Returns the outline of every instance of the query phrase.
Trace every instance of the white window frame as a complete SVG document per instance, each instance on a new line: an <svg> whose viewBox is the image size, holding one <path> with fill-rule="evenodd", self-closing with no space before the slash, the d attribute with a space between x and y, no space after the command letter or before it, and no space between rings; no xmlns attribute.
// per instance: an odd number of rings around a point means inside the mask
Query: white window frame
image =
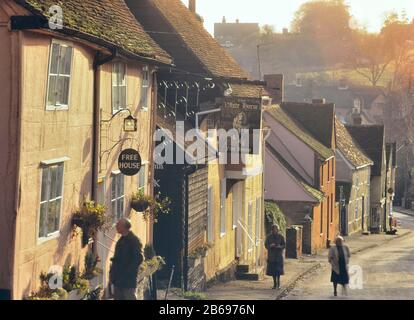
<svg viewBox="0 0 414 320"><path fill-rule="evenodd" d="M212 185L208 185L207 204L207 242L210 243L214 243L214 189Z"/></svg>
<svg viewBox="0 0 414 320"><path fill-rule="evenodd" d="M128 72L128 67L126 62L122 61L116 61L112 63L111 82L111 100L112 114L114 114L120 111L120 110L124 110L128 108L128 76L127 78ZM118 92L118 97L120 97L119 92L120 92L120 88L124 88L125 86L125 106L117 106L115 109L114 102L114 88L117 88ZM123 65L125 70L124 79L124 83L120 85L118 82L115 86L114 81L114 76L116 76L115 69L116 64L117 65Z"/></svg>
<svg viewBox="0 0 414 320"><path fill-rule="evenodd" d="M52 39L50 46L49 54L48 69L47 79L46 92L46 100L45 102L46 106L46 110L50 111L61 110L67 110L69 109L71 94L72 73L74 62L74 46L72 42L63 41L55 39ZM72 48L71 56L70 75L59 75L59 63L57 69L57 74L51 74L51 70L53 51L53 45L63 46ZM55 76L59 77L60 76L69 78L68 95L68 104L61 104L51 105L49 104L50 84L51 84L50 79L51 76Z"/></svg>
<svg viewBox="0 0 414 320"><path fill-rule="evenodd" d="M226 234L227 229L226 218L226 186L227 182L225 178L220 181L220 237L224 237Z"/></svg>
<svg viewBox="0 0 414 320"><path fill-rule="evenodd" d="M62 208L64 204L64 173L65 169L64 162L57 162L46 165L42 164L40 172L40 186L38 219L37 240L38 244L48 241L55 238L59 237L62 219ZM52 202L60 200L60 209L58 215L59 222L58 223L58 228L57 230L47 234L46 236L40 236L41 224L41 218L42 204L46 204L46 218L47 220L48 205ZM50 168L53 167L62 167L62 173L60 191L60 195L50 200L51 175ZM48 178L49 182L46 187L47 187L47 191L45 191L47 198L46 200L42 200L43 178L43 173L45 169L49 170L48 174Z"/></svg>
<svg viewBox="0 0 414 320"><path fill-rule="evenodd" d="M125 217L125 176L119 172L112 172L111 179L111 197L110 195L111 203L111 213L113 218L113 222L115 223L120 219L124 217ZM113 189L115 185L115 189L116 187L116 180L117 178L121 178L122 179L123 189L123 194L118 195L116 189L115 190L115 198L113 198ZM116 202L120 202L123 201L123 211L118 216L118 212L114 212L113 207L113 203Z"/></svg>
<svg viewBox="0 0 414 320"><path fill-rule="evenodd" d="M147 190L148 180L148 167L149 163L148 161L144 161L138 174L138 191L141 191L141 189L144 193L145 194ZM140 183L141 181L141 175L144 175L144 183L142 187Z"/></svg>
<svg viewBox="0 0 414 320"><path fill-rule="evenodd" d="M149 67L145 65L142 69L141 77L142 84L141 82L140 99L140 104L139 109L142 111L148 111L149 107L148 106L148 99L150 84L150 74Z"/></svg>

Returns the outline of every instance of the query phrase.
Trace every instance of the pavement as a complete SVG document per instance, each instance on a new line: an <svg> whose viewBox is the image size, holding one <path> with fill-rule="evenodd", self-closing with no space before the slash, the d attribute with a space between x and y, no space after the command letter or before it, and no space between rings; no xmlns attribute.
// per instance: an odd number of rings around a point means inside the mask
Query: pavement
<svg viewBox="0 0 414 320"><path fill-rule="evenodd" d="M327 261L328 249L321 251L318 255L308 256L304 256L299 259L286 259L285 264L285 274L281 280L281 290L272 290L273 282L271 277L265 276L264 280L258 281L244 281L238 280L225 283L220 283L213 286L203 293L203 298L210 300L275 300L284 299L308 278L319 274L330 275L329 268ZM374 252L397 240L404 241L404 238L409 238L414 237L414 219L407 214L414 216L414 211L402 214L398 212L400 208L394 208L395 215L399 222L399 227L396 235L376 234L369 235L355 234L345 238L345 242L351 250L352 256L356 260L359 255L363 255L372 251ZM179 289L172 289L168 295L168 300L185 300L182 296ZM323 283L327 284L325 292L331 291L329 279L323 279ZM165 291L159 291L159 299L164 299ZM296 292L293 297L301 296Z"/></svg>

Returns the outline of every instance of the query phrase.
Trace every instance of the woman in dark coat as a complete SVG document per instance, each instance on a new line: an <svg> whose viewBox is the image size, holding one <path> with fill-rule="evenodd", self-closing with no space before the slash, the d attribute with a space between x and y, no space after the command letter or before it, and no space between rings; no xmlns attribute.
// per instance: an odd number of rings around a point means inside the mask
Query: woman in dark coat
<svg viewBox="0 0 414 320"><path fill-rule="evenodd" d="M337 288L338 284L342 285L344 294L347 295L347 286L349 283L349 277L348 268L350 256L351 256L349 248L343 244L344 239L340 236L338 236L335 241L336 245L330 248L329 255L329 262L332 267L331 281L334 287L334 296L337 296Z"/></svg>
<svg viewBox="0 0 414 320"><path fill-rule="evenodd" d="M284 274L284 257L283 253L285 248L285 239L279 232L279 227L276 225L272 225L272 233L266 238L265 246L268 251L267 268L267 275L273 277L274 284L273 289L280 289L280 276Z"/></svg>

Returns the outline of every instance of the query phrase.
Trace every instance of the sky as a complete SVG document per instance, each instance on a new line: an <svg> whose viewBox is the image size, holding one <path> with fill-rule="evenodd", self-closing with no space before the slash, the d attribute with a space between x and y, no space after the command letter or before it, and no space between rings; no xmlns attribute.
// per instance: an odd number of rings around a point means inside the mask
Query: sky
<svg viewBox="0 0 414 320"><path fill-rule="evenodd" d="M238 19L242 22L259 22L261 25L268 24L275 26L276 31L280 32L285 27L289 28L295 12L305 0L197 0L197 11L205 20L205 27L210 33L214 34L214 23L223 21L221 17L226 16L227 22L233 22ZM414 17L414 0L346 0L351 8L351 13L357 21L371 32L378 32L382 25L384 13L393 10L401 12L404 8L410 20ZM187 5L189 0L180 0Z"/></svg>

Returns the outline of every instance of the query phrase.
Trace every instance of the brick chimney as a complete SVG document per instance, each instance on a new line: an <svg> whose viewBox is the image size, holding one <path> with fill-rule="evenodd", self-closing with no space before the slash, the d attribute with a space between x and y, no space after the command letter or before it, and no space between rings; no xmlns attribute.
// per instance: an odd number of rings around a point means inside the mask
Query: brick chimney
<svg viewBox="0 0 414 320"><path fill-rule="evenodd" d="M267 74L269 75L264 75L264 80L266 83L266 88L270 95L274 103L279 103L283 102L284 98L284 76L281 74Z"/></svg>
<svg viewBox="0 0 414 320"><path fill-rule="evenodd" d="M189 0L189 10L194 13L196 13L196 0Z"/></svg>

